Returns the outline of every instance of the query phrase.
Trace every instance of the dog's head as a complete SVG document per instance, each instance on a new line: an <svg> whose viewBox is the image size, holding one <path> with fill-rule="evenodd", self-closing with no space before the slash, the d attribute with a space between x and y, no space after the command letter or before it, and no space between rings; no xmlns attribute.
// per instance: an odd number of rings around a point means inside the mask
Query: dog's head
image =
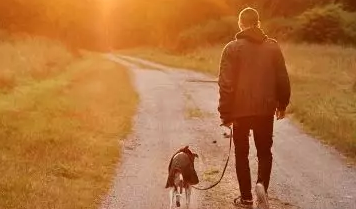
<svg viewBox="0 0 356 209"><path fill-rule="evenodd" d="M178 152L183 152L187 154L192 162L194 163L195 158L199 158L198 154L192 152L189 148L189 146L185 146L185 147L180 149Z"/></svg>

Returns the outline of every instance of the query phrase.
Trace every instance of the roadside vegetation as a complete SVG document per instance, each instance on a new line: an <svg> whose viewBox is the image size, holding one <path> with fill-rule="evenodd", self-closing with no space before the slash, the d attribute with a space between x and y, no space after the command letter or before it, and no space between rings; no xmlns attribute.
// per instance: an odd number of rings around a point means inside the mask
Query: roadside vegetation
<svg viewBox="0 0 356 209"><path fill-rule="evenodd" d="M77 208L97 208L101 201L108 191L115 172L120 153L119 141L124 139L131 130L131 119L134 114L138 98L131 85L129 75L125 68L102 58L98 55L88 53L80 58L75 58L60 44L41 38L19 38L13 38L0 42L0 171L0 208L12 209L29 208L35 209L52 208L72 209Z"/></svg>
<svg viewBox="0 0 356 209"><path fill-rule="evenodd" d="M356 5L355 0L312 0L308 1L294 0L181 0L177 1L157 0L92 0L89 5L87 0L61 0L55 1L39 0L0 1L0 199L0 208L12 209L21 208L41 209L46 208L96 208L108 190L120 155L120 142L131 130L131 120L135 112L138 98L132 87L127 70L123 67L108 61L93 52L82 54L81 49L94 51L125 50L120 52L173 66L196 70L217 77L222 44L232 39L237 29L237 12L249 5L259 10L267 33L285 42L283 46L293 86L292 102L289 111L308 131L352 157L356 157L356 53L356 29L355 25ZM203 117L205 113L193 107L186 112L190 118Z"/></svg>
<svg viewBox="0 0 356 209"><path fill-rule="evenodd" d="M306 130L321 139L326 143L334 146L349 156L356 157L356 93L355 89L356 77L356 49L351 47L346 47L334 45L299 44L291 43L281 44L285 55L292 84L292 97L289 109L290 114L303 125ZM219 45L205 48L201 48L185 53L174 53L166 51L144 48L119 52L126 54L146 59L168 65L181 68L192 69L215 76L217 76L220 57L223 45Z"/></svg>

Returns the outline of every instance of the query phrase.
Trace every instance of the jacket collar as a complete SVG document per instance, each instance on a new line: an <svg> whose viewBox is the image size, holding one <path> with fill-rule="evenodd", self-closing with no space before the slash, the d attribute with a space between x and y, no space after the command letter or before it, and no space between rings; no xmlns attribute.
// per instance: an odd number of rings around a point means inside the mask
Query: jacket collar
<svg viewBox="0 0 356 209"><path fill-rule="evenodd" d="M261 43L265 42L268 38L268 37L264 32L263 30L257 27L253 27L242 31L236 34L235 38L238 39L245 39L249 41L257 43Z"/></svg>

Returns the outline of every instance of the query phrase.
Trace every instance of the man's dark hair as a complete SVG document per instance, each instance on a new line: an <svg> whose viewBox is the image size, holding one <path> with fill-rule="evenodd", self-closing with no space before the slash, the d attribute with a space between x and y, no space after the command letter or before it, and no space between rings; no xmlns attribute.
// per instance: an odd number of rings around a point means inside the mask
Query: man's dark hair
<svg viewBox="0 0 356 209"><path fill-rule="evenodd" d="M257 10L250 7L248 7L244 9L239 13L239 24L244 26L245 27L258 27L260 23L259 14Z"/></svg>

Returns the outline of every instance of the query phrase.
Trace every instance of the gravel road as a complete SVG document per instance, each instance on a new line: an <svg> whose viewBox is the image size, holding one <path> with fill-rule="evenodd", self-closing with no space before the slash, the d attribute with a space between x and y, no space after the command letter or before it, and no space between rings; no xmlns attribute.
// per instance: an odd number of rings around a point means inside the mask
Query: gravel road
<svg viewBox="0 0 356 209"><path fill-rule="evenodd" d="M167 168L171 155L179 148L186 145L190 145L191 149L199 154L199 158L196 162L196 169L200 178L202 185L207 185L216 180L219 176L227 156L228 148L228 140L222 138L217 110L218 89L213 77L186 70L173 68L131 57L109 55L105 56L110 60L125 65L131 70L133 82L140 96L140 103L134 126L133 133L123 143L123 157L117 170L117 175L113 182L112 190L103 201L101 209L165 209L169 208L168 190L164 188L167 175ZM356 209L356 167L347 164L345 159L333 149L324 145L306 134L289 120L275 122L274 145L274 162L271 182L270 199L272 209L288 209L292 208L313 209ZM237 181L234 171L234 158L232 158L224 178L218 186L211 190L203 192L193 190L191 209L224 209L237 208L232 205L233 198L239 196ZM252 137L251 139L250 158L252 177L256 179L257 159Z"/></svg>

